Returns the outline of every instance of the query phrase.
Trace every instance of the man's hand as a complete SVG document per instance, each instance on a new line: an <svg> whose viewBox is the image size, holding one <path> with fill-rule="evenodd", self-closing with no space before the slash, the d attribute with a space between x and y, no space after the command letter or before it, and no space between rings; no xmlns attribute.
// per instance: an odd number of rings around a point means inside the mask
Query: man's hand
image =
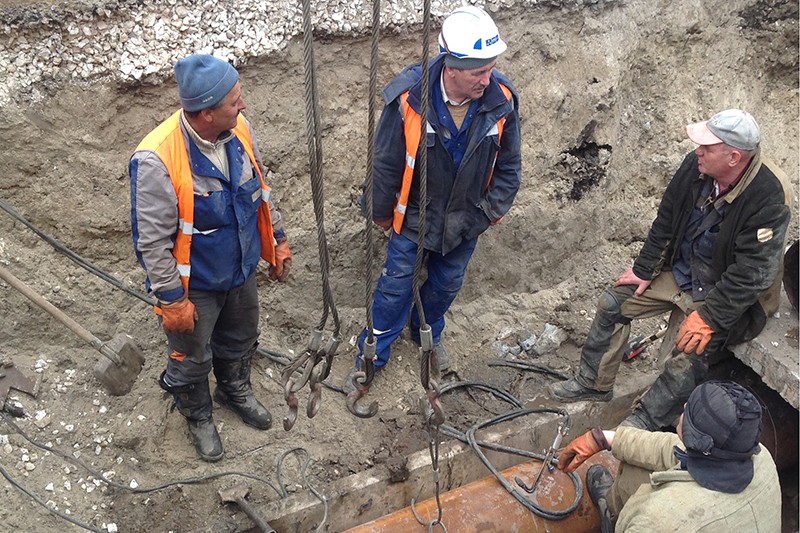
<svg viewBox="0 0 800 533"><path fill-rule="evenodd" d="M597 427L574 439L560 454L557 468L567 473L573 472L590 457L603 450L610 450L610 446L603 433L602 429Z"/></svg>
<svg viewBox="0 0 800 533"><path fill-rule="evenodd" d="M269 278L275 280L282 282L286 280L290 271L292 262L292 254L287 240L283 240L275 247L275 258L276 264L269 267Z"/></svg>
<svg viewBox="0 0 800 533"><path fill-rule="evenodd" d="M678 333L676 345L678 349L687 354L695 353L698 355L702 355L711 339L714 331L703 319L697 311L693 311L684 321Z"/></svg>
<svg viewBox="0 0 800 533"><path fill-rule="evenodd" d="M393 219L389 218L391 219L379 220L373 220L374 223L378 226L385 232L385 231L389 231L392 226L393 220Z"/></svg>
<svg viewBox="0 0 800 533"><path fill-rule="evenodd" d="M189 299L187 294L183 298L174 302L160 304L162 320L162 326L165 331L169 333L193 333L195 322L199 316L193 303Z"/></svg>
<svg viewBox="0 0 800 533"><path fill-rule="evenodd" d="M633 271L632 267L630 267L622 273L617 279L614 284L614 287L625 285L636 285L637 288L634 294L639 297L651 284L652 280L644 280L638 277Z"/></svg>

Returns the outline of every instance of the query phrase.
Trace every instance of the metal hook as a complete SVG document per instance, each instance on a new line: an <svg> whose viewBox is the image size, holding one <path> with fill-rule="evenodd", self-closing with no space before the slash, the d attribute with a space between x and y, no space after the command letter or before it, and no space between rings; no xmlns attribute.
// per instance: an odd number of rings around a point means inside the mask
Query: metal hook
<svg viewBox="0 0 800 533"><path fill-rule="evenodd" d="M298 400L292 389L293 384L293 380L289 379L286 384L284 390L285 399L289 408L289 414L283 418L283 426L285 431L291 430L297 420L298 410Z"/></svg>
<svg viewBox="0 0 800 533"><path fill-rule="evenodd" d="M435 426L439 426L443 424L445 420L444 411L439 396L438 388L436 387L435 382L431 382L433 386L425 391L431 407L431 413L428 420Z"/></svg>
<svg viewBox="0 0 800 533"><path fill-rule="evenodd" d="M353 374L352 379L355 389L347 395L346 404L349 412L360 418L369 418L375 415L378 410L378 404L375 400L366 408L357 403L369 392L369 386L362 383L361 378L366 378L362 381L366 382L368 374L362 371L358 371Z"/></svg>

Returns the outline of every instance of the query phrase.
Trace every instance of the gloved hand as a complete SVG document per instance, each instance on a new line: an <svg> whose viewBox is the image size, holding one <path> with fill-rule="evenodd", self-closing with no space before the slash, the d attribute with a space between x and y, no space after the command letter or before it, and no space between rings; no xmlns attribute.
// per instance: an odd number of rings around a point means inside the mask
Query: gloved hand
<svg viewBox="0 0 800 533"><path fill-rule="evenodd" d="M380 220L374 220L372 221L384 231L387 231L391 229L393 222L393 218L388 218L390 219Z"/></svg>
<svg viewBox="0 0 800 533"><path fill-rule="evenodd" d="M162 325L165 331L169 333L191 333L194 329L195 321L199 318L194 304L189 299L187 294L181 299L171 303L160 303L162 320Z"/></svg>
<svg viewBox="0 0 800 533"><path fill-rule="evenodd" d="M276 245L275 252L275 258L276 264L269 267L269 273L270 279L276 280L282 282L286 280L290 272L292 261L292 254L287 240L283 240Z"/></svg>
<svg viewBox="0 0 800 533"><path fill-rule="evenodd" d="M597 427L574 439L560 454L557 467L566 473L570 473L576 469L590 457L603 450L610 450L610 447L605 437L601 428Z"/></svg>
<svg viewBox="0 0 800 533"><path fill-rule="evenodd" d="M676 344L678 349L687 354L694 353L698 355L702 355L711 338L714 331L703 319L697 311L693 311L684 321L678 333Z"/></svg>

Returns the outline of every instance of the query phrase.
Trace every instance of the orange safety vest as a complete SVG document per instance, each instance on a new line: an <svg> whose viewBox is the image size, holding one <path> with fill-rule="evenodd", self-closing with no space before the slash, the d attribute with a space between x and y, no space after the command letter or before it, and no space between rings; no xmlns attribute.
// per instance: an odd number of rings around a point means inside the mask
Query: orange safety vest
<svg viewBox="0 0 800 533"><path fill-rule="evenodd" d="M190 253L193 229L194 205L194 197L193 180L188 153L183 132L180 127L180 109L146 136L136 150L147 150L155 152L167 168L178 199L179 227L172 252L175 258L181 282L187 294L190 275ZM275 246L269 201L270 191L265 182L260 168L256 161L253 148L253 142L249 128L243 116L240 114L233 132L242 143L249 158L259 177L261 190L261 203L258 210L258 226L261 243L261 258L273 265L275 264Z"/></svg>
<svg viewBox="0 0 800 533"><path fill-rule="evenodd" d="M393 218L393 228L396 233L400 233L407 208L409 195L411 188L417 153L419 148L421 137L421 115L414 110L407 102L409 95L409 90L400 96L401 106L404 118L404 128L406 143L405 165L401 187L395 206ZM498 146L501 140L506 116L499 118L497 123L498 137ZM495 163L499 153L499 147L492 164L492 168L484 190L488 189L492 179ZM500 87L508 100L512 100L512 91L500 82ZM427 125L428 132L432 132L430 125Z"/></svg>

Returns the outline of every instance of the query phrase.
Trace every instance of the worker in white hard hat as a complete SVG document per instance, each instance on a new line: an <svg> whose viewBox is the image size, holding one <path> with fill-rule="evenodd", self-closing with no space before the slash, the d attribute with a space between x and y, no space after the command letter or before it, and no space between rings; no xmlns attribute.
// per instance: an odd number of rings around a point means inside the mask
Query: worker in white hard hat
<svg viewBox="0 0 800 533"><path fill-rule="evenodd" d="M420 321L416 311L412 311L412 283L420 229L419 204L419 169L414 165L422 146L427 148L427 198L423 246L427 261L427 279L419 290L426 321L432 329L433 351L440 370L444 372L450 368L450 361L441 339L446 313L461 289L466 269L481 234L502 219L511 207L521 181L520 129L518 96L510 81L494 69L498 58L507 48L490 16L479 7L465 6L454 10L445 20L438 38L441 54L429 64L428 122L426 139L421 139L422 66L418 64L408 67L383 89L385 105L376 134L374 174L373 221L390 235L386 262L376 288L373 306L374 333L376 340L375 370L379 370L389 362L391 344L401 334L410 318L411 338L420 343ZM367 332L363 330L359 339L356 366L345 381L346 392L362 385L354 382Z"/></svg>

